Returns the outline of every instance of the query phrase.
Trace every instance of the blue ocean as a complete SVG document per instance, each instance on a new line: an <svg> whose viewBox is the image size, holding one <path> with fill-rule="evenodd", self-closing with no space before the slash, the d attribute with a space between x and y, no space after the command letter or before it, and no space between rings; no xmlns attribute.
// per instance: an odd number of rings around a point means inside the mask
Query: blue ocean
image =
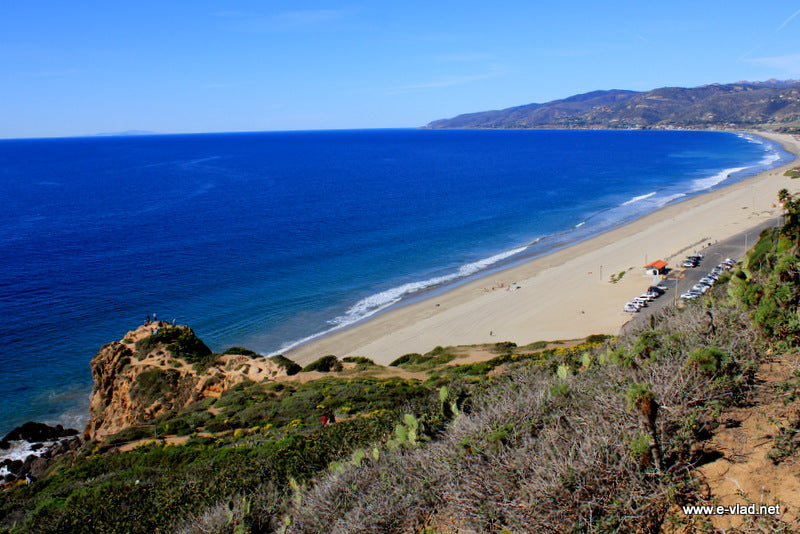
<svg viewBox="0 0 800 534"><path fill-rule="evenodd" d="M719 132L410 130L321 131L13 140L0 140L0 334L0 434L29 419L80 427L86 422L91 381L89 362L102 345L121 338L148 316L189 324L214 351L240 344L268 355L499 266L599 233L672 202L753 174L792 159L776 145L752 136Z"/></svg>

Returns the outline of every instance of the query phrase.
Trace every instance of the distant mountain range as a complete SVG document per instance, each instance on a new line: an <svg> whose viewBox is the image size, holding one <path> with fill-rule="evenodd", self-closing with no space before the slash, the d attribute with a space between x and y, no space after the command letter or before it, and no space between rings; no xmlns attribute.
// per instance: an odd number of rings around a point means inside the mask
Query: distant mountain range
<svg viewBox="0 0 800 534"><path fill-rule="evenodd" d="M464 114L450 119L437 120L428 124L426 128L593 128L648 129L699 128L745 128L764 127L786 131L796 131L800 125L800 80L777 81L771 80L764 82L741 82L729 84L714 84L691 88L668 87L642 92L623 90L596 91L542 104L531 104L499 110Z"/></svg>

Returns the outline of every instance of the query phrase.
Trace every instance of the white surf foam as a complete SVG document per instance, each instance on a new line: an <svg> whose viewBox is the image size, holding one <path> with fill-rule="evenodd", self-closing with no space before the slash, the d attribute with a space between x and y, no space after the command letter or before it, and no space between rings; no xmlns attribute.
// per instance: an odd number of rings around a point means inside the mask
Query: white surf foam
<svg viewBox="0 0 800 534"><path fill-rule="evenodd" d="M372 316L399 302L404 298L428 289L436 287L468 277L490 267L495 264L529 249L527 245L499 253L490 257L460 266L455 272L421 281L408 283L376 293L358 301L343 314L330 321L333 327L329 329L283 345L280 350L271 353L266 356L274 356Z"/></svg>
<svg viewBox="0 0 800 534"><path fill-rule="evenodd" d="M652 197L656 195L658 193L656 192L650 192L650 193L634 197L627 201L621 204L623 205L623 206L632 204Z"/></svg>
<svg viewBox="0 0 800 534"><path fill-rule="evenodd" d="M43 442L43 446L37 450L32 449L33 444L23 440L15 440L10 442L9 440L10 448L6 450L0 450L0 460L8 459L14 461L19 460L24 461L29 455L39 456L57 443L55 442ZM0 478L9 474L9 472L5 466L0 469Z"/></svg>
<svg viewBox="0 0 800 534"><path fill-rule="evenodd" d="M729 178L733 174L749 168L751 167L736 167L732 168L729 168L711 176L694 180L691 185L691 192L696 192L709 189Z"/></svg>

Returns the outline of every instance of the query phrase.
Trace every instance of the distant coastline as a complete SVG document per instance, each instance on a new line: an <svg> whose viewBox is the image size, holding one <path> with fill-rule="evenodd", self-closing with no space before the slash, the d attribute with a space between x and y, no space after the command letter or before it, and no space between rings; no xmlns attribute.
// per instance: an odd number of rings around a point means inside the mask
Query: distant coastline
<svg viewBox="0 0 800 534"><path fill-rule="evenodd" d="M644 92L624 90L599 90L541 104L535 103L498 110L468 113L448 119L434 120L425 128L484 128L517 129L540 128L571 129L751 129L760 127L787 132L797 131L800 124L800 80L776 81L764 82L741 82L730 84L714 84L690 88L666 87Z"/></svg>

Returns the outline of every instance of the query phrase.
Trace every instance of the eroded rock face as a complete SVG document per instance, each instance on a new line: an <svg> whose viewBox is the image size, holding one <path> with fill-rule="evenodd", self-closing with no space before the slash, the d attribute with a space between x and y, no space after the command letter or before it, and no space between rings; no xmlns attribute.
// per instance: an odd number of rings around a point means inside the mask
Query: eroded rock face
<svg viewBox="0 0 800 534"><path fill-rule="evenodd" d="M95 386L90 399L90 420L83 435L88 439L102 441L128 427L145 424L169 410L179 410L193 402L210 396L217 397L224 391L246 380L260 381L286 375L285 370L266 357L235 354L206 355L208 366L193 367L190 357L176 353L174 344L162 340L165 331L178 336L195 337L190 328L183 326L172 328L168 323L160 322L141 326L135 330L128 332L123 340L105 345L90 363ZM156 335L160 330L163 336Z"/></svg>
<svg viewBox="0 0 800 534"><path fill-rule="evenodd" d="M130 366L130 362L135 357L134 350L122 342L114 342L104 346L91 362L91 368L94 381L94 387L90 399L90 419L85 432L87 439L100 440L126 427L142 422L142 406L131 399L130 390L137 377L146 368Z"/></svg>

